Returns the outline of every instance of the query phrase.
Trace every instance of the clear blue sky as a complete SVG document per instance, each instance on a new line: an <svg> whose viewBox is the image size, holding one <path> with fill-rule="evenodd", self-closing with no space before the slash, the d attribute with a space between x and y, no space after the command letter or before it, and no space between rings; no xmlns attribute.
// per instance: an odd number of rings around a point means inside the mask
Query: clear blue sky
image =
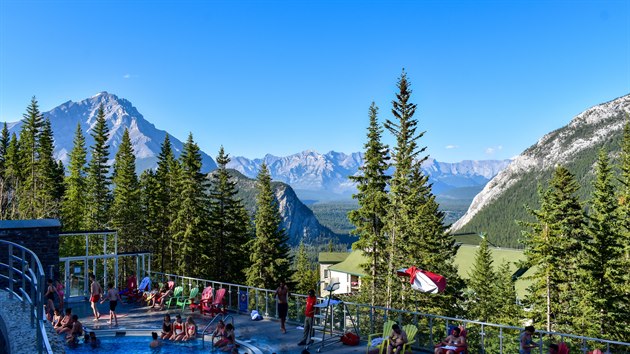
<svg viewBox="0 0 630 354"><path fill-rule="evenodd" d="M411 80L420 129L428 131L420 143L427 146L429 155L441 161L508 158L519 154L544 134L566 124L575 115L593 105L630 93L630 1L178 1L56 1L0 0L0 121L19 120L32 95L36 95L44 111L68 100L80 100L104 90L130 100L147 119L183 141L190 130L202 149L214 157L222 144L232 156L260 157L266 153L286 155L304 150L355 152L364 149L369 104L374 100L380 108L380 120L389 119L396 81L404 66Z"/></svg>

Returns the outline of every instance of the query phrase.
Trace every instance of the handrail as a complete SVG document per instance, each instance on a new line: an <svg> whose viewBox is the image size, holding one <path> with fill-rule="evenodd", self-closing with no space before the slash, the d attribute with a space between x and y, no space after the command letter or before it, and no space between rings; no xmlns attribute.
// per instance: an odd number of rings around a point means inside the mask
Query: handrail
<svg viewBox="0 0 630 354"><path fill-rule="evenodd" d="M222 319L224 323L228 318L232 320L231 321L232 325L234 325L234 320L233 316L229 315L218 314L217 316L216 316L209 322L201 333L202 337L202 348L206 347L205 346L205 335L207 334L207 330L219 317L220 315L221 321Z"/></svg>
<svg viewBox="0 0 630 354"><path fill-rule="evenodd" d="M40 261L36 254L29 249L21 245L5 240L0 240L0 244L5 245L8 249L8 263L0 263L0 270L6 270L7 274L0 274L2 279L6 280L8 283L7 291L22 302L30 305L31 328L36 329L36 345L39 354L45 353L52 354L53 352L46 331L45 324L45 319L43 311L44 303L44 282L45 274ZM13 253L18 251L18 255Z"/></svg>
<svg viewBox="0 0 630 354"><path fill-rule="evenodd" d="M474 320L429 314L420 312L403 310L344 301L347 306L355 308L356 316L360 322L365 320L369 321L371 327L367 333L375 333L373 320L380 318L386 319L391 318L397 318L399 322L404 316L414 318L413 324L418 325L419 319L424 318L429 324L429 346L421 347L419 341L415 342L418 349L429 349L433 347L435 336L441 336L440 332L434 332L435 327L448 328L449 323L457 323L466 326L481 326L480 336L481 340L480 345L485 347L484 338L489 337L487 332L488 328L492 328L499 332L498 340L500 340L499 353L506 353L505 337L505 331L522 331L522 327L488 323ZM227 288L230 294L234 288L238 290L245 290L250 294L255 294L254 308L258 310L263 306L266 317L270 315L269 308L276 305L269 303L269 296L273 294L274 290L266 289L185 276L151 271L154 275L181 281L182 284L202 283L211 285L215 288ZM630 343L582 336L565 333L536 330L541 342L544 336L558 337L562 340L568 338L581 341L583 345L579 348L584 354L593 349L588 347L587 342L595 342L606 347L605 354L610 353L610 346L614 345L626 347L626 351L630 351ZM290 296L296 299L296 310L300 303L307 295L291 293ZM297 315L295 319L288 318L287 320L298 323L300 318L300 311L296 311ZM231 297L227 296L229 302L228 307L233 310L239 308L231 303ZM259 292L264 293L264 303L259 303ZM376 312L383 313L382 317L374 317ZM438 326L434 323L439 321L443 324ZM543 348L542 344L539 348L541 354ZM341 322L345 327L345 318Z"/></svg>

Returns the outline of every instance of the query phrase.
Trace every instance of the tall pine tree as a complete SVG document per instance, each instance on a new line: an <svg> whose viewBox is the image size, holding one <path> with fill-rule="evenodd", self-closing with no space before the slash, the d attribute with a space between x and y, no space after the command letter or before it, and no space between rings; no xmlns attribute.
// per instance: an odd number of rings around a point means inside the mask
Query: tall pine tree
<svg viewBox="0 0 630 354"><path fill-rule="evenodd" d="M244 246L250 241L249 224L249 217L242 202L237 196L238 191L235 179L231 177L226 167L230 160L229 155L225 153L222 145L216 160L218 168L211 174L210 203L210 225L212 241L211 240L212 249L211 254L215 255L212 268L214 279L234 283L244 282L245 278L244 269L249 265L242 262L249 254Z"/></svg>
<svg viewBox="0 0 630 354"><path fill-rule="evenodd" d="M6 185L6 193L3 199L2 219L20 219L19 208L19 196L17 191L20 189L22 178L23 169L21 163L19 141L15 133L13 133L7 149L5 161L4 182Z"/></svg>
<svg viewBox="0 0 630 354"><path fill-rule="evenodd" d="M54 145L52 128L49 119L44 119L40 136L38 150L39 161L37 167L38 180L37 197L38 205L36 215L37 218L58 218L63 194L63 168L60 172L59 166L53 155Z"/></svg>
<svg viewBox="0 0 630 354"><path fill-rule="evenodd" d="M264 161L257 177L257 189L255 223L255 238L251 241L250 254L251 266L246 270L247 285L260 288L271 289L278 285L280 280L287 280L291 278L291 272L290 267L292 262L287 243L288 237L285 231L281 226L281 218L271 182L271 177Z"/></svg>
<svg viewBox="0 0 630 354"><path fill-rule="evenodd" d="M9 146L10 141L10 137L6 122L3 124L3 128L0 134L0 220L4 220L9 206L8 202L10 190L10 185L6 175L6 165L7 153Z"/></svg>
<svg viewBox="0 0 630 354"><path fill-rule="evenodd" d="M369 262L363 265L367 275L362 281L361 293L371 305L383 304L382 299L377 298L381 295L387 279L386 256L385 252L387 241L384 231L384 220L386 216L388 201L386 188L389 177L385 172L389 166L388 147L381 142L383 131L377 120L378 108L373 101L369 109L369 124L367 136L368 140L365 145L364 165L359 168L360 172L359 176L353 176L349 178L357 184L358 193L352 196L358 201L359 207L347 215L355 227L352 233L360 238L354 247L363 251Z"/></svg>
<svg viewBox="0 0 630 354"><path fill-rule="evenodd" d="M485 237L480 244L477 250L473 265L469 272L467 299L468 314L467 318L484 322L489 322L496 310L494 306L496 302L496 289L493 285L496 283L497 274L493 266L493 259Z"/></svg>
<svg viewBox="0 0 630 354"><path fill-rule="evenodd" d="M65 180L65 191L62 202L61 211L62 224L65 231L77 231L86 229L87 203L86 194L87 190L86 181L86 173L87 153L85 145L85 139L82 132L81 124L78 122L73 143L73 147L70 153L68 165L69 173Z"/></svg>
<svg viewBox="0 0 630 354"><path fill-rule="evenodd" d="M91 159L88 166L87 185L87 220L86 225L88 229L96 230L108 228L109 214L109 207L111 203L111 195L109 187L111 183L109 175L109 167L108 163L109 155L109 146L107 143L109 131L105 117L103 104L101 104L97 110L96 121L91 135L94 140L94 144L91 149Z"/></svg>
<svg viewBox="0 0 630 354"><path fill-rule="evenodd" d="M173 240L171 236L170 227L175 215L168 210L177 210L175 203L180 200L177 194L177 186L179 166L177 161L174 156L169 136L170 135L166 134L158 158L157 169L154 177L155 181L155 188L153 200L151 200L155 210L149 210L152 217L148 220L152 226L148 226L148 232L156 241L156 257L155 261L159 268L165 271L172 271L173 267L173 262L171 257L173 254Z"/></svg>
<svg viewBox="0 0 630 354"><path fill-rule="evenodd" d="M40 161L39 152L40 137L44 121L43 116L39 109L38 103L35 97L33 97L22 120L23 125L20 134L19 153L23 179L19 185L18 191L19 197L19 207L20 217L24 219L33 219L38 217L38 198L41 174L39 168Z"/></svg>
<svg viewBox="0 0 630 354"><path fill-rule="evenodd" d="M125 128L113 167L113 174L112 178L113 190L113 199L111 211L111 225L117 230L119 238L119 248L122 252L142 249L146 249L148 245L142 233L142 217L140 199L140 189L138 179L135 170L135 158L132 144L130 139L128 130Z"/></svg>

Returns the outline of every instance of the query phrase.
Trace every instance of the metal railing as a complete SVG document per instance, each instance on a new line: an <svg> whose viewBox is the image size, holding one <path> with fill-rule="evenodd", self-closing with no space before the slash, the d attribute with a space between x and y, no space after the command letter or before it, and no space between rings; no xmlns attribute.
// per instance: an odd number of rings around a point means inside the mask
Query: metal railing
<svg viewBox="0 0 630 354"><path fill-rule="evenodd" d="M212 318L212 319L206 326L201 333L197 333L202 336L202 348L206 347L205 346L205 336L210 333L208 333L208 328L216 321L223 320L221 321L225 322L229 319L231 320L231 324L234 325L234 320L233 316L229 315L219 314L218 315ZM214 343L211 344L214 345Z"/></svg>
<svg viewBox="0 0 630 354"><path fill-rule="evenodd" d="M44 304L45 280L45 274L40 261L36 255L30 250L18 244L0 239L0 247L7 249L6 257L7 263L0 261L0 280L5 286L11 297L14 296L22 302L30 306L30 327L36 330L36 345L39 354L45 353L52 354L53 352L47 334L45 326L45 318L43 310ZM5 258L1 254L0 259Z"/></svg>
<svg viewBox="0 0 630 354"><path fill-rule="evenodd" d="M388 320L393 320L402 324L413 324L419 327L413 349L433 352L434 345L447 335L449 327L463 325L468 332L467 339L470 348L476 348L473 352L486 353L514 353L519 351L519 338L523 329L518 327L423 313L350 302L345 302L355 321L362 339L366 339L368 334L382 331L382 324ZM185 287L189 294L192 287L211 286L215 289L226 288L226 305L228 309L237 313L248 312L255 309L267 317L278 318L276 303L274 298L275 290L251 287L242 285L151 271L152 276L164 280L168 278ZM573 351L585 353L600 348L605 354L618 353L630 353L630 343L541 330L537 330L535 334L539 347L536 351L542 354L547 352L546 345L555 342L566 342ZM289 310L287 321L291 323L303 323L306 295L289 293ZM332 321L336 330L343 332L350 328L350 319L346 318L345 311L334 312ZM247 295L247 311L239 307L239 295L244 291Z"/></svg>

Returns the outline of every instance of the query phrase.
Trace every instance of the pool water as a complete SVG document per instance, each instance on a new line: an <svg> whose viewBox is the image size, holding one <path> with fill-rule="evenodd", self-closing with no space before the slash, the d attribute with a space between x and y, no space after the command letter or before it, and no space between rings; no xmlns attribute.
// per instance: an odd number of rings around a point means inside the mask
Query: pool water
<svg viewBox="0 0 630 354"><path fill-rule="evenodd" d="M187 342L181 342L161 341L162 345L157 348L150 348L151 336L149 332L144 335L139 335L107 336L108 335L100 336L97 331L97 337L100 341L100 345L95 349L89 344L84 344L82 339L79 340L79 344L73 348L66 347L66 353L106 353L110 354L121 353L145 353L149 354L164 353L222 353L213 348L207 340L204 347L201 339ZM238 352L242 354L254 354L261 352L251 347L247 344L239 342L240 346Z"/></svg>

